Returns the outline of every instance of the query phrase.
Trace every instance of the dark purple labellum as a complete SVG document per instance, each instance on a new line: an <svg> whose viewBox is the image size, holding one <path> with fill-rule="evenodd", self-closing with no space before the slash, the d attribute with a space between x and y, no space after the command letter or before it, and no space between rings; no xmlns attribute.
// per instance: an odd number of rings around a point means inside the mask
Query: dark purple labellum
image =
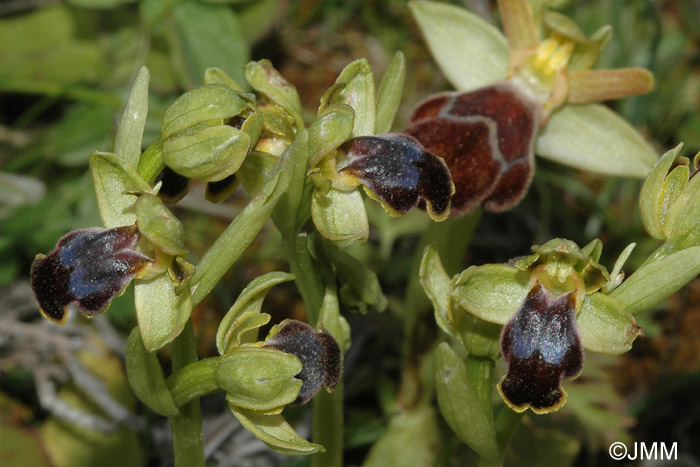
<svg viewBox="0 0 700 467"><path fill-rule="evenodd" d="M498 385L499 391L508 405L514 410L521 412L530 407L535 413L547 413L558 409L566 402L566 393L560 385L562 379L574 379L581 373L583 362L583 352L576 325L575 291L553 299L547 290L536 282L521 307L503 329L501 340L501 351L508 364L508 372Z"/></svg>
<svg viewBox="0 0 700 467"><path fill-rule="evenodd" d="M38 254L34 261L31 270L31 285L44 316L50 320L59 324L64 324L67 317L66 308L69 304L75 302L86 315L93 316L105 310L111 302L133 278L151 259L132 249L138 240L139 233L135 225L110 229L90 228L77 230L69 233L59 240L54 251L49 256Z"/></svg>
<svg viewBox="0 0 700 467"><path fill-rule="evenodd" d="M530 183L534 161L534 140L538 125L538 113L540 105L523 94L517 86L507 80L500 83L469 92L442 94L428 98L415 109L406 133L416 138L429 151L443 158L450 170L455 187L455 194L452 199L451 217L463 215L482 204L485 210L500 212L509 209L522 199Z"/></svg>
<svg viewBox="0 0 700 467"><path fill-rule="evenodd" d="M283 322L278 333L266 341L264 345L296 356L302 364L302 369L297 377L303 381L298 398L294 401L294 405L304 404L309 400L323 387L333 391L340 379L342 368L342 353L337 343L330 333L326 329L316 332L310 325L294 320Z"/></svg>
<svg viewBox="0 0 700 467"><path fill-rule="evenodd" d="M156 182L162 182L158 195L163 201L170 203L175 203L182 199L189 191L191 186L191 180L177 173L170 168L166 166L161 172L156 179Z"/></svg>
<svg viewBox="0 0 700 467"><path fill-rule="evenodd" d="M424 199L433 218L443 219L449 214L450 199L454 189L447 166L440 158L425 150L415 138L400 134L386 134L377 136L363 136L350 139L341 148L347 155L347 160L338 166L341 171L353 175L365 185L377 199L388 206L394 212L403 214L416 206L420 199Z"/></svg>
<svg viewBox="0 0 700 467"><path fill-rule="evenodd" d="M233 174L223 179L215 182L208 182L206 187L205 196L207 200L217 203L222 201L229 197L234 192L238 186L238 181L235 174Z"/></svg>

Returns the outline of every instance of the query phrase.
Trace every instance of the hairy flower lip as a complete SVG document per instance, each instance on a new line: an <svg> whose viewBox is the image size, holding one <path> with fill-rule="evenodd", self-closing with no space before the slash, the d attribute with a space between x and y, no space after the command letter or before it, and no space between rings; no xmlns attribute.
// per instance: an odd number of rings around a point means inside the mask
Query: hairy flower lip
<svg viewBox="0 0 700 467"><path fill-rule="evenodd" d="M552 412L559 409L566 401L566 392L561 385L562 379L574 379L580 375L583 365L583 349L579 336L576 321L576 299L574 291L564 294L553 294L536 280L525 300L517 312L504 327L501 336L501 348L504 358L508 363L508 371L498 384L498 390L506 403L515 411L520 412L530 408L537 414Z"/></svg>
<svg viewBox="0 0 700 467"><path fill-rule="evenodd" d="M38 254L32 265L30 276L31 285L43 315L49 320L61 325L65 323L67 316L66 307L74 302L85 315L91 317L106 310L113 299L120 294L130 281L153 260L133 249L140 236L135 224L111 229L93 228L80 229L67 234L58 241L54 250L48 255Z"/></svg>
<svg viewBox="0 0 700 467"><path fill-rule="evenodd" d="M442 159L428 150L415 138L409 135L397 133L389 133L375 136L363 136L352 138L340 147L347 157L338 167L339 173L350 175L362 183L368 195L382 204L391 215L401 215L416 207L421 200L425 201L428 213L436 221L444 220L449 214L454 187L448 167Z"/></svg>

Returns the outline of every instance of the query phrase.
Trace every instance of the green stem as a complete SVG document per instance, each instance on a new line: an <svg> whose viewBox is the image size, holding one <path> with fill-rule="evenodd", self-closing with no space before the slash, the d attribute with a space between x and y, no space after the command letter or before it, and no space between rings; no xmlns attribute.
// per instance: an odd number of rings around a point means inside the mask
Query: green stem
<svg viewBox="0 0 700 467"><path fill-rule="evenodd" d="M476 391L481 403L484 408L486 413L491 419L493 418L492 403L493 377L495 363L492 359L484 357L480 357L469 355L465 362L467 374L472 384Z"/></svg>
<svg viewBox="0 0 700 467"><path fill-rule="evenodd" d="M313 454L311 467L341 467L343 463L344 436L343 385L341 380L333 393L322 391L315 396L313 403L312 440L316 443L325 446L326 452Z"/></svg>
<svg viewBox="0 0 700 467"><path fill-rule="evenodd" d="M221 391L221 388L215 376L217 367L221 357L212 357L190 363L182 367L169 376L166 381L174 401L178 408L206 395Z"/></svg>
<svg viewBox="0 0 700 467"><path fill-rule="evenodd" d="M317 269L308 247L307 238L306 234L299 234L292 238L284 238L283 243L283 247L286 256L289 263L291 272L296 275L295 282L305 304L306 308L307 319L310 325L315 327L318 321L319 315L323 301L324 293L324 287L322 279Z"/></svg>
<svg viewBox="0 0 700 467"><path fill-rule="evenodd" d="M174 460L176 467L203 467L205 463L202 433L202 424L199 400L195 399L180 408L181 415L169 418L173 439ZM189 319L183 331L173 342L171 349L171 357L173 372L175 373L182 368L197 361L196 343L192 323Z"/></svg>

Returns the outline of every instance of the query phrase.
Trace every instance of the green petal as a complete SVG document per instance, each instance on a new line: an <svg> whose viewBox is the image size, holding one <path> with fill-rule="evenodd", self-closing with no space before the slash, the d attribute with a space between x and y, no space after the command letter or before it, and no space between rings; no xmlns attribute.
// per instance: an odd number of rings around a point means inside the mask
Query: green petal
<svg viewBox="0 0 700 467"><path fill-rule="evenodd" d="M406 62L403 53L397 51L382 79L378 90L376 112L376 134L386 133L390 130L400 103L403 92L406 69Z"/></svg>
<svg viewBox="0 0 700 467"><path fill-rule="evenodd" d="M192 299L189 289L185 288L178 296L176 292L176 285L167 271L149 280L137 280L135 284L135 306L139 329L145 348L150 352L156 351L172 341L181 333L190 315L192 307Z"/></svg>
<svg viewBox="0 0 700 467"><path fill-rule="evenodd" d="M446 77L457 90L468 91L488 85L505 78L509 59L509 51L506 38L494 27L475 15L462 8L445 4L426 1L413 1L409 6L421 30L433 57Z"/></svg>
<svg viewBox="0 0 700 467"><path fill-rule="evenodd" d="M618 287L611 292L611 296L621 301L629 313L634 314L651 308L677 291L697 275L700 271L700 246L695 246L672 254L651 263L647 263L638 269Z"/></svg>
<svg viewBox="0 0 700 467"><path fill-rule="evenodd" d="M489 264L487 265L470 267L452 280L452 296L456 304L475 316L491 323L506 324L518 309L527 295L530 288L528 274L514 267L500 264Z"/></svg>
<svg viewBox="0 0 700 467"><path fill-rule="evenodd" d="M254 334L247 332L266 324L271 317L267 314L264 323L262 319L257 319L250 313L264 317L260 313L263 301L271 287L280 283L293 280L295 275L282 272L271 272L255 278L245 287L220 323L217 333L216 342L219 353L223 355L242 343L249 342L254 342L257 337L257 330Z"/></svg>
<svg viewBox="0 0 700 467"><path fill-rule="evenodd" d="M302 364L296 356L275 349L258 347L239 347L222 357L216 369L216 380L226 393L226 399L230 405L246 409L261 411L269 411L283 406L295 401L302 385L302 381L293 377L302 370Z"/></svg>
<svg viewBox="0 0 700 467"><path fill-rule="evenodd" d="M311 151L309 158L309 165L313 167L327 154L331 151L338 148L341 144L351 136L354 124L354 111L350 106L343 104L333 104L323 109L320 113L318 117L308 128L309 140L309 147Z"/></svg>
<svg viewBox="0 0 700 467"><path fill-rule="evenodd" d="M345 67L336 80L336 84L345 83L344 87L339 87L337 92L333 92L329 104L347 104L355 111L354 127L351 136L362 136L375 134L376 126L376 105L374 75L368 60L363 58L352 62Z"/></svg>
<svg viewBox="0 0 700 467"><path fill-rule="evenodd" d="M356 243L365 243L369 235L369 225L363 199L359 189L348 192L332 189L324 196L313 195L311 210L313 221L321 235L343 248Z"/></svg>
<svg viewBox="0 0 700 467"><path fill-rule="evenodd" d="M136 215L134 211L134 206L137 200L137 196L128 193L147 191L151 188L136 172L132 167L126 165L122 159L113 154L96 152L91 154L89 163L93 179L99 210L105 227L110 228L133 224L136 220Z"/></svg>
<svg viewBox="0 0 700 467"><path fill-rule="evenodd" d="M498 456L498 449L495 437L495 430L492 418L485 412L492 407L484 407L473 385L468 376L464 361L453 351L447 343L443 342L438 347L435 353L435 380L438 402L442 413L449 426L461 440L480 455L487 458L494 458Z"/></svg>
<svg viewBox="0 0 700 467"><path fill-rule="evenodd" d="M586 104L582 105L565 105L551 115L548 122L536 140L536 154L562 164L591 172L614 176L635 177L644 178L657 160L656 152L633 127L614 112L599 104Z"/></svg>
<svg viewBox="0 0 700 467"><path fill-rule="evenodd" d="M325 452L323 446L312 443L299 436L294 430L286 421L282 415L276 414L269 415L250 410L243 409L235 406L230 406L234 415L243 426L245 428L272 449L283 454L298 455L311 454L317 452Z"/></svg>
<svg viewBox="0 0 700 467"><path fill-rule="evenodd" d="M148 110L148 89L150 74L146 67L141 67L131 89L128 100L119 124L115 138L114 149L115 154L122 158L128 166L136 169L138 165L142 147L142 141Z"/></svg>
<svg viewBox="0 0 700 467"><path fill-rule="evenodd" d="M577 318L579 333L583 347L594 352L609 354L620 354L626 352L632 347L632 343L636 337L643 334L635 319L626 309L622 302L610 296L600 293L595 293L586 296L583 303L582 308Z"/></svg>

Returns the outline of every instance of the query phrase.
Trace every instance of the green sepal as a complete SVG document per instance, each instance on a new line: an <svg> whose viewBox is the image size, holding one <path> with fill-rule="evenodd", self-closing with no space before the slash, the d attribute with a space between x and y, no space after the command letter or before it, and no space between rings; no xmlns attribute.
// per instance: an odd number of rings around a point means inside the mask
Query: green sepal
<svg viewBox="0 0 700 467"><path fill-rule="evenodd" d="M138 399L156 413L163 416L170 417L181 415L167 386L162 368L156 354L148 351L144 346L139 329L135 327L131 332L126 343L126 371L130 386Z"/></svg>
<svg viewBox="0 0 700 467"><path fill-rule="evenodd" d="M346 252L338 250L334 250L330 252L330 260L336 270L341 283L339 292L341 296L345 295L352 290L352 296L358 298L363 304L368 305L380 312L384 311L388 305L388 301L383 293L376 273L369 269L365 264Z"/></svg>
<svg viewBox="0 0 700 467"><path fill-rule="evenodd" d="M149 193L145 193L138 197L135 208L139 232L146 238L159 250L171 255L185 255L184 240L184 228L181 222L163 203L158 196Z"/></svg>
<svg viewBox="0 0 700 467"><path fill-rule="evenodd" d="M500 31L482 19L462 8L446 4L427 1L412 1L409 6L434 59L449 82L459 91L469 91L492 84L506 77L509 57L508 41Z"/></svg>
<svg viewBox="0 0 700 467"><path fill-rule="evenodd" d="M700 246L694 246L672 254L653 262L644 264L609 295L621 301L629 313L634 314L651 308L677 291L700 273Z"/></svg>
<svg viewBox="0 0 700 467"><path fill-rule="evenodd" d="M600 239L596 238L583 247L580 251L583 256L591 258L593 261L598 262L602 253L603 244Z"/></svg>
<svg viewBox="0 0 700 467"><path fill-rule="evenodd" d="M644 139L639 132L621 117L601 104L564 105L553 113L537 138L535 150L538 155L562 164L582 170L612 176L644 178L658 159L654 150Z"/></svg>
<svg viewBox="0 0 700 467"><path fill-rule="evenodd" d="M221 84L226 86L230 88L234 91L240 92L244 92L244 89L232 78L222 69L217 67L210 67L205 70L204 77L204 84Z"/></svg>
<svg viewBox="0 0 700 467"><path fill-rule="evenodd" d="M506 324L518 309L530 290L529 274L511 266L499 264L488 264L481 266L472 266L453 278L451 286L451 296L455 304L466 311L483 320L498 324Z"/></svg>
<svg viewBox="0 0 700 467"><path fill-rule="evenodd" d="M419 275L420 282L426 294L433 304L436 322L441 329L449 335L456 336L452 327L452 317L450 316L449 305L451 286L450 288L451 280L444 268L440 259L437 244L432 244L425 248L420 266Z"/></svg>
<svg viewBox="0 0 700 467"><path fill-rule="evenodd" d="M283 454L296 455L305 455L312 454L316 452L325 452L324 446L312 443L299 436L280 414L266 414L230 405L231 411L241 424L246 429L272 449Z"/></svg>
<svg viewBox="0 0 700 467"><path fill-rule="evenodd" d="M220 386L226 393L227 402L232 406L258 411L273 411L295 401L302 385L302 381L293 377L302 371L302 364L296 356L275 349L250 346L252 347L238 347L221 357L216 370L216 378Z"/></svg>
<svg viewBox="0 0 700 467"><path fill-rule="evenodd" d="M374 77L371 66L366 58L353 61L345 67L336 80L336 84L343 83L346 84L331 96L330 104L347 104L354 110L355 116L352 137L376 134L376 103Z"/></svg>
<svg viewBox="0 0 700 467"><path fill-rule="evenodd" d="M688 161L684 158L679 161L678 156L683 146L681 143L661 156L647 176L641 188L639 196L640 208L640 214L646 230L653 238L664 239L666 234L664 230L665 221L670 207L686 186L688 179L688 175L685 176L685 180L677 180L678 174L682 174L683 167L687 170ZM681 161L681 166L676 167L673 171L676 175L670 178L671 167Z"/></svg>
<svg viewBox="0 0 700 467"><path fill-rule="evenodd" d="M163 161L163 141L159 138L146 148L139 160L137 171L137 173L148 183L152 185L157 177L165 167L165 163Z"/></svg>
<svg viewBox="0 0 700 467"><path fill-rule="evenodd" d="M620 354L630 350L636 337L644 334L635 319L620 300L602 293L587 294L577 317L578 328L581 344L587 349L595 352L607 354Z"/></svg>
<svg viewBox="0 0 700 467"><path fill-rule="evenodd" d="M270 289L275 285L293 280L295 275L282 272L271 272L257 277L245 287L229 310L221 321L217 332L216 341L218 351L223 356L241 344L253 342L257 339L257 328L269 322L270 316L266 314L261 314L262 303Z"/></svg>
<svg viewBox="0 0 700 467"><path fill-rule="evenodd" d="M335 339L342 351L346 351L350 348L351 340L351 332L349 324L345 318L340 313L338 295L333 285L325 288L325 292L319 315L317 329L325 328Z"/></svg>
<svg viewBox="0 0 700 467"><path fill-rule="evenodd" d="M468 376L464 361L453 351L447 343L443 342L437 348L435 354L435 381L438 403L444 418L458 437L472 449L484 458L497 458L499 454L493 419L487 412L491 407L484 407L478 394Z"/></svg>
<svg viewBox="0 0 700 467"><path fill-rule="evenodd" d="M700 244L700 177L693 176L668 209L667 213L664 220L663 229L665 237L669 242L673 242L685 245L690 245L694 246ZM685 167L678 167L673 170L669 176L670 179L676 170L685 169Z"/></svg>
<svg viewBox="0 0 700 467"><path fill-rule="evenodd" d="M250 196L255 196L264 186L267 181L272 168L278 160L278 157L265 152L251 151L248 155L239 169L236 173L236 177Z"/></svg>
<svg viewBox="0 0 700 467"><path fill-rule="evenodd" d="M205 121L231 118L241 113L247 105L246 101L235 91L226 85L220 84L209 84L191 90L183 94L165 111L162 122L161 135L164 141L174 134Z"/></svg>
<svg viewBox="0 0 700 467"><path fill-rule="evenodd" d="M280 106L273 103L265 103L263 102L258 105L259 110L262 114L264 118L264 130L283 139L288 144L295 139L295 122L292 116Z"/></svg>
<svg viewBox="0 0 700 467"><path fill-rule="evenodd" d="M150 352L156 351L172 341L181 333L189 317L193 306L191 293L188 287L183 290L176 289L178 285L167 271L147 280L136 280L134 289L136 314L142 339L145 347Z"/></svg>
<svg viewBox="0 0 700 467"><path fill-rule="evenodd" d="M312 196L311 212L313 221L320 234L340 247L344 248L357 243L363 244L367 241L369 234L369 225L363 199L359 190L343 191L331 188L325 196L320 196L316 193Z"/></svg>
<svg viewBox="0 0 700 467"><path fill-rule="evenodd" d="M377 94L376 117L376 134L380 134L389 132L399 107L403 92L406 70L406 62L404 54L398 50L395 54L380 83Z"/></svg>
<svg viewBox="0 0 700 467"><path fill-rule="evenodd" d="M543 23L549 28L564 37L574 42L575 46L573 51L567 68L571 70L585 70L589 69L596 63L604 45L612 32L610 26L600 28L591 38L587 38L576 22L564 15L555 11L547 10L542 16Z"/></svg>
<svg viewBox="0 0 700 467"><path fill-rule="evenodd" d="M343 104L333 104L323 109L316 120L310 124L308 129L309 139L310 157L309 164L312 168L328 153L336 149L351 136L353 129L355 113L350 106Z"/></svg>
<svg viewBox="0 0 700 467"><path fill-rule="evenodd" d="M164 140L163 149L163 161L174 171L188 178L198 178L208 181L219 181L236 172L241 165L249 150L251 141L250 137L246 132L227 125L218 125L203 129L195 134L191 134L187 131L181 134L176 134Z"/></svg>
<svg viewBox="0 0 700 467"><path fill-rule="evenodd" d="M132 86L129 96L116 133L114 145L114 153L122 159L126 165L134 169L137 168L141 154L143 136L148 110L148 88L150 76L149 70L145 67L141 67Z"/></svg>
<svg viewBox="0 0 700 467"><path fill-rule="evenodd" d="M95 152L91 154L89 163L95 189L99 211L105 227L110 228L134 224L137 215L133 209L138 197L129 193L149 191L151 187L136 173L134 168L127 166L123 160L114 154L108 153Z"/></svg>
<svg viewBox="0 0 700 467"><path fill-rule="evenodd" d="M302 114L301 102L296 88L290 83L274 68L269 60L251 61L245 66L245 75L251 87L268 98L272 103L276 104L285 110L288 114L292 116L296 124L297 130L303 129L304 125Z"/></svg>
<svg viewBox="0 0 700 467"><path fill-rule="evenodd" d="M458 308L452 299L450 303L449 315L453 317L452 326L457 335L458 339L463 345L469 354L479 357L493 359L497 359L501 353L500 346L500 338L502 329L502 325L483 320L472 314Z"/></svg>

